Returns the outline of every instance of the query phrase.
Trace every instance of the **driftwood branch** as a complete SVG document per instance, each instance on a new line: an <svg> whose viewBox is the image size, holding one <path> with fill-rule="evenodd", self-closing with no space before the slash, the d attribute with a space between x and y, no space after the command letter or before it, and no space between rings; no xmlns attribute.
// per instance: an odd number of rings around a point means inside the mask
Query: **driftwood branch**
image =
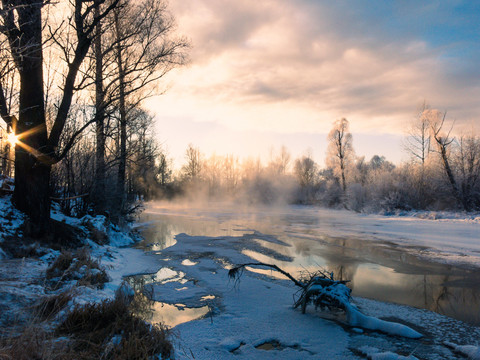
<svg viewBox="0 0 480 360"><path fill-rule="evenodd" d="M228 275L231 279L239 280L245 266L258 266L271 268L281 273L290 279L300 288L300 298L294 302L294 308L301 306L302 313L306 313L306 305L313 304L316 308L339 309L344 311L347 317L348 324L353 327L360 327L371 330L378 331L393 335L416 339L424 336L408 326L383 320L363 314L359 309L350 302L351 298L351 289L346 286L347 281L333 279L333 273L328 273L322 270L312 273L308 273L300 280L295 279L292 275L275 265L274 264L258 263L248 263L239 265L229 270Z"/></svg>
<svg viewBox="0 0 480 360"><path fill-rule="evenodd" d="M303 283L294 278L292 275L285 271L281 269L277 266L273 264L260 263L256 262L258 263L248 263L239 265L229 270L228 275L229 277L233 279L238 280L241 275L241 270L242 270L247 266L257 266L268 267L273 269L279 272L287 277L291 280L298 286L302 288L305 288L306 284Z"/></svg>

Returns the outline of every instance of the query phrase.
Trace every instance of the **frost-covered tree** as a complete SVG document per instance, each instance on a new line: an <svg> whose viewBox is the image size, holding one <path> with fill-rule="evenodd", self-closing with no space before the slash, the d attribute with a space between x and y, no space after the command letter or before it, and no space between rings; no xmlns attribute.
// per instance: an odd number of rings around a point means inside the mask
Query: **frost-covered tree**
<svg viewBox="0 0 480 360"><path fill-rule="evenodd" d="M431 151L431 136L429 114L431 108L425 101L418 110L416 115L409 127L407 133L407 137L404 143L404 148L411 157L414 162L419 162L423 168Z"/></svg>
<svg viewBox="0 0 480 360"><path fill-rule="evenodd" d="M466 210L471 210L480 207L480 138L472 132L470 134L460 136L457 143L458 148L454 162L457 169L463 205Z"/></svg>
<svg viewBox="0 0 480 360"><path fill-rule="evenodd" d="M285 175L288 171L290 164L291 159L291 155L286 146L282 146L278 154L274 154L273 150L272 148L271 154L271 158L268 166L272 172L276 175Z"/></svg>
<svg viewBox="0 0 480 360"><path fill-rule="evenodd" d="M349 123L347 119L343 118L334 122L333 127L328 136L328 146L326 162L327 166L333 170L335 176L339 179L344 193L346 192L347 186L347 175L349 167L352 165L354 158L354 151L352 143L352 135L349 131Z"/></svg>
<svg viewBox="0 0 480 360"><path fill-rule="evenodd" d="M295 161L294 170L296 176L301 187L305 188L313 186L317 177L318 167L314 160L312 158L310 154L308 154Z"/></svg>
<svg viewBox="0 0 480 360"><path fill-rule="evenodd" d="M437 110L429 110L426 114L430 125L430 129L436 152L439 154L441 163L454 197L461 202L461 196L451 163L452 159L451 157L452 153L451 149L455 139L451 136L452 126L446 133L444 129L446 116L446 112L441 112Z"/></svg>
<svg viewBox="0 0 480 360"><path fill-rule="evenodd" d="M413 182L413 187L416 193L414 202L416 207L425 208L429 201L429 194L431 191L431 184L428 184L430 174L429 163L430 155L433 151L430 124L430 115L431 107L424 101L417 110L417 112L407 131L407 135L404 141L404 150L410 157L412 165L410 169Z"/></svg>

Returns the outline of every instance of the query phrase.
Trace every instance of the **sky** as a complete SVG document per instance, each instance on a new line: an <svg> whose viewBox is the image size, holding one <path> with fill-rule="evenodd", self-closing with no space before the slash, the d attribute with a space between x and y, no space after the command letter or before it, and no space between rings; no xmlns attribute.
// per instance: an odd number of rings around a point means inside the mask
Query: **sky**
<svg viewBox="0 0 480 360"><path fill-rule="evenodd" d="M264 160L284 144L296 158L309 152L320 165L324 163L328 134L334 121L344 117L349 120L356 154L368 159L377 153L398 164L408 158L402 147L403 138L420 105L425 101L432 107L447 112L448 121L454 122L457 132L480 128L480 2L447 0L442 1L292 0L170 0L170 11L176 19L178 34L187 37L191 44L188 65L171 71L164 79L165 94L150 99L145 105L156 115L158 138L175 162L182 163L187 146L190 142L208 156L214 153L218 155L235 154L242 158L261 156Z"/></svg>

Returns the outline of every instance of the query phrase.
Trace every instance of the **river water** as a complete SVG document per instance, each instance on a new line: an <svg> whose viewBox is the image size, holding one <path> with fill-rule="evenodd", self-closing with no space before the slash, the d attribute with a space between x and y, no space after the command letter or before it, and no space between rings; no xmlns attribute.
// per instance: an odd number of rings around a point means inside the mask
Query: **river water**
<svg viewBox="0 0 480 360"><path fill-rule="evenodd" d="M175 235L183 233L193 236L239 236L253 231L275 237L286 245L258 240L265 248L281 255L282 261L245 247L243 253L259 261L275 264L296 276L300 271L314 271L321 268L333 273L336 279L349 280L353 296L362 297L427 309L476 325L480 325L480 272L470 267L449 265L420 257L414 246L402 246L390 240L383 239L377 234L363 230L359 222L359 232L353 235L343 235L342 227L346 226L346 220L339 219L336 213L330 217L327 211L309 207L284 207L280 209L264 208L238 208L220 205L205 207L181 207L150 205L140 218L140 223L149 224L142 229L144 240L138 246L146 250L157 252L161 257L161 250L176 243ZM264 271L268 275L277 276L270 271Z"/></svg>

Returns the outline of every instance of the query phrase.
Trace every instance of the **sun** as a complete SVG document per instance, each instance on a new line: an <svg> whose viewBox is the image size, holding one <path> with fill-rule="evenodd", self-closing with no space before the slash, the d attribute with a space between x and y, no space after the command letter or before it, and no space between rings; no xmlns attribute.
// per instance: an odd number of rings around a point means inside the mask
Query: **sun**
<svg viewBox="0 0 480 360"><path fill-rule="evenodd" d="M9 133L7 137L7 140L13 147L18 141L19 140L17 135L14 135L16 134L12 132L10 133Z"/></svg>

